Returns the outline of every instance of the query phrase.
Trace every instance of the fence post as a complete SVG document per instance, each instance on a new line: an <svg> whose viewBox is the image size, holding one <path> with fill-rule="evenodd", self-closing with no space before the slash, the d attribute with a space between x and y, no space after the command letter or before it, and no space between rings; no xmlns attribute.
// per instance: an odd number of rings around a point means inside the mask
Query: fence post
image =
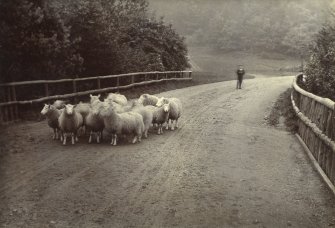
<svg viewBox="0 0 335 228"><path fill-rule="evenodd" d="M77 93L77 87L75 79L74 78L72 82L73 84L73 93ZM77 95L75 95L74 100L76 104L77 102Z"/></svg>
<svg viewBox="0 0 335 228"><path fill-rule="evenodd" d="M100 89L101 87L101 81L99 75L97 78L97 88Z"/></svg>
<svg viewBox="0 0 335 228"><path fill-rule="evenodd" d="M120 85L120 78L118 77L115 78L117 79L116 86L119 87Z"/></svg>
<svg viewBox="0 0 335 228"><path fill-rule="evenodd" d="M135 80L135 76L133 75L131 75L131 84L134 84Z"/></svg>
<svg viewBox="0 0 335 228"><path fill-rule="evenodd" d="M45 90L45 95L46 97L49 96L48 83L46 83L44 84Z"/></svg>
<svg viewBox="0 0 335 228"><path fill-rule="evenodd" d="M189 74L189 78L192 78L192 71L190 71Z"/></svg>
<svg viewBox="0 0 335 228"><path fill-rule="evenodd" d="M9 121L8 120L8 106L4 105L2 109L3 117L3 122ZM5 90L6 90L6 87L3 87L3 92L4 90L3 97L5 102L9 101L7 99L7 98Z"/></svg>
<svg viewBox="0 0 335 228"><path fill-rule="evenodd" d="M12 105L9 105L9 117L8 121L12 121L14 118L13 108ZM7 87L7 97L9 102L13 101L12 100L11 93L11 88L9 87Z"/></svg>
<svg viewBox="0 0 335 228"><path fill-rule="evenodd" d="M18 118L18 106L16 103L14 106L14 120L17 120ZM16 97L16 93L15 86L10 87L13 89L11 89L12 91L12 100L16 102L17 101Z"/></svg>
<svg viewBox="0 0 335 228"><path fill-rule="evenodd" d="M116 82L117 92L119 92L120 80L119 76L117 76L116 79L117 81Z"/></svg>

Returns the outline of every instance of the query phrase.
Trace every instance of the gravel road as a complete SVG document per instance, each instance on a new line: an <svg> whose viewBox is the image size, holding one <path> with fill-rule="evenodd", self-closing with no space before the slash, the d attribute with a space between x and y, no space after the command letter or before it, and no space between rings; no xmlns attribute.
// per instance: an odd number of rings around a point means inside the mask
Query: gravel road
<svg viewBox="0 0 335 228"><path fill-rule="evenodd" d="M242 90L236 90L234 81L196 86L167 92L159 95L179 97L183 102L184 110L180 128L174 132L169 131L160 136L152 131L148 138L138 144L132 145L125 142L116 147L111 147L107 141L102 144L87 144L86 138L81 138L79 144L72 146L62 146L59 142L51 140L52 134L45 122L29 123L22 123L2 129L0 141L1 145L0 220L1 227L305 227L328 227L335 226L335 200L312 167L294 135L279 127L277 128L267 125L265 119L277 97L291 85L293 77L274 77L246 80Z"/></svg>

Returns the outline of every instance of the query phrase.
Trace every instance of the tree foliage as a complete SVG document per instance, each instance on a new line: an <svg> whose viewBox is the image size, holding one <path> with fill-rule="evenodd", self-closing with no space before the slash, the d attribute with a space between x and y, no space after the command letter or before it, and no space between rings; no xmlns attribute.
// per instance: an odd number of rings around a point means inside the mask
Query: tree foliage
<svg viewBox="0 0 335 228"><path fill-rule="evenodd" d="M183 70L188 66L187 49L183 38L177 34L171 26L165 24L163 20L150 17L148 11L148 2L144 0L44 0L5 0L0 2L0 12L7 12L0 15L1 30L0 47L1 81L12 81L38 79L54 79L62 77L77 77L143 71Z"/></svg>
<svg viewBox="0 0 335 228"><path fill-rule="evenodd" d="M76 50L77 40L71 39L70 28L64 24L63 20L59 17L50 9L45 6L42 1L12 0L3 0L0 4L0 67L1 81L14 81L43 78L48 79L70 75L80 71L82 63L82 59L80 55Z"/></svg>
<svg viewBox="0 0 335 228"><path fill-rule="evenodd" d="M335 100L335 26L324 26L317 35L314 44L311 49L311 57L307 65L306 70L307 79L305 88L309 91L315 94Z"/></svg>

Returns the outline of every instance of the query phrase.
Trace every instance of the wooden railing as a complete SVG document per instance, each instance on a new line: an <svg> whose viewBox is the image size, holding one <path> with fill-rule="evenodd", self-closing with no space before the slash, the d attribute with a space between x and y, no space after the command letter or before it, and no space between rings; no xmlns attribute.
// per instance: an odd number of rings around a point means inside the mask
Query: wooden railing
<svg viewBox="0 0 335 228"><path fill-rule="evenodd" d="M293 84L293 90L291 96L292 105L296 113L299 118L298 123L299 129L298 133L303 142L304 142L325 174L334 185L335 183L335 119L334 102L330 99L317 96L300 88L297 82L302 80L302 74L300 74L295 77Z"/></svg>
<svg viewBox="0 0 335 228"><path fill-rule="evenodd" d="M136 86L145 85L165 81L179 81L192 80L192 71L168 71L164 72L142 72L125 74L101 76L70 79L48 80L25 81L0 84L0 90L2 90L3 96L0 105L0 122L6 122L18 119L19 113L18 107L21 105L34 104L59 99L65 99L74 98L90 94L103 93L114 91L118 91L124 89L128 89ZM18 98L18 91L23 90L30 91L35 91L37 86L37 91L42 91L43 94L34 97L21 99ZM66 84L69 89L65 94L52 94L50 90L56 86L61 86ZM94 89L81 89L80 83L86 83L86 85L94 85Z"/></svg>

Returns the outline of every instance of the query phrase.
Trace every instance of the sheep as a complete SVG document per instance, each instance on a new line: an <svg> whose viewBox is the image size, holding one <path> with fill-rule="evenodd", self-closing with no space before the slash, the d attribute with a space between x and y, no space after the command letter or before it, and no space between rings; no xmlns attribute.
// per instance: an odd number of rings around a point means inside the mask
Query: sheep
<svg viewBox="0 0 335 228"><path fill-rule="evenodd" d="M86 133L86 129L85 125L86 125L85 121L86 117L89 113L91 108L91 105L89 103L79 102L74 108L76 112L77 112L81 114L83 118L82 128L84 132L85 135Z"/></svg>
<svg viewBox="0 0 335 228"><path fill-rule="evenodd" d="M69 104L67 104L64 109L64 111L63 111L58 119L59 126L62 131L64 135L63 136L64 140L63 141L63 145L66 145L67 138L68 134L70 134L72 139L72 144L75 144L75 140L78 141L77 132L79 128L83 125L83 119L82 115L78 112L76 110L73 105Z"/></svg>
<svg viewBox="0 0 335 228"><path fill-rule="evenodd" d="M100 96L100 94L96 96L95 96L91 94L90 95L90 103L91 105L94 101L99 100Z"/></svg>
<svg viewBox="0 0 335 228"><path fill-rule="evenodd" d="M100 114L104 121L105 128L108 132L112 134L111 145L116 146L117 144L117 140L118 136L125 134L126 136L130 134L134 136L132 143L141 142L142 132L143 134L144 128L143 117L139 114L135 112L116 113L114 105L110 105L106 103L100 107Z"/></svg>
<svg viewBox="0 0 335 228"><path fill-rule="evenodd" d="M158 130L157 134L163 134L163 124L167 122L169 117L170 108L170 104L164 104L160 107L152 106L153 105L146 106L153 114L153 119L152 123L158 125Z"/></svg>
<svg viewBox="0 0 335 228"><path fill-rule="evenodd" d="M145 106L150 105L155 106L159 99L159 98L153 95L147 94L142 94L138 100L139 103L144 105Z"/></svg>
<svg viewBox="0 0 335 228"><path fill-rule="evenodd" d="M88 115L90 111L90 107L91 107L89 103L79 102L74 108L76 112L80 113L83 117L84 118Z"/></svg>
<svg viewBox="0 0 335 228"><path fill-rule="evenodd" d="M103 137L104 122L102 118L99 114L99 107L104 103L99 100L95 100L92 104L92 107L89 113L85 118L85 123L86 128L90 130L90 134L88 142L91 143L92 141L92 135L95 134L96 136L97 144L98 142L99 144Z"/></svg>
<svg viewBox="0 0 335 228"><path fill-rule="evenodd" d="M144 137L147 138L148 136L148 131L153 121L153 113L149 107L150 106L144 106L135 102L133 104L133 109L132 107L131 111L138 113L143 117L144 127Z"/></svg>
<svg viewBox="0 0 335 228"><path fill-rule="evenodd" d="M128 107L126 107L109 99L105 98L107 99L104 99L104 102L106 105L113 106L116 112L118 113L122 113L130 110L130 108Z"/></svg>
<svg viewBox="0 0 335 228"><path fill-rule="evenodd" d="M41 112L42 115L46 116L49 127L51 127L52 128L54 132L53 139L58 139L62 140L62 134L61 134L58 122L58 119L61 114L62 111L57 109L54 105L46 104L45 104Z"/></svg>
<svg viewBox="0 0 335 228"><path fill-rule="evenodd" d="M170 104L170 106L169 121L166 125L166 130L168 130L169 126L169 122L171 123L171 130L173 131L174 129L179 127L178 124L178 120L180 117L182 113L182 105L181 101L177 98L167 98L161 97L156 104L156 106L160 107L161 106L164 104ZM175 125L174 123L175 121Z"/></svg>
<svg viewBox="0 0 335 228"><path fill-rule="evenodd" d="M57 109L61 109L65 108L66 102L62 100L56 100L52 105Z"/></svg>
<svg viewBox="0 0 335 228"><path fill-rule="evenodd" d="M116 93L109 93L106 99L109 100L113 101L114 102L124 106L127 105L127 98L123 95Z"/></svg>

